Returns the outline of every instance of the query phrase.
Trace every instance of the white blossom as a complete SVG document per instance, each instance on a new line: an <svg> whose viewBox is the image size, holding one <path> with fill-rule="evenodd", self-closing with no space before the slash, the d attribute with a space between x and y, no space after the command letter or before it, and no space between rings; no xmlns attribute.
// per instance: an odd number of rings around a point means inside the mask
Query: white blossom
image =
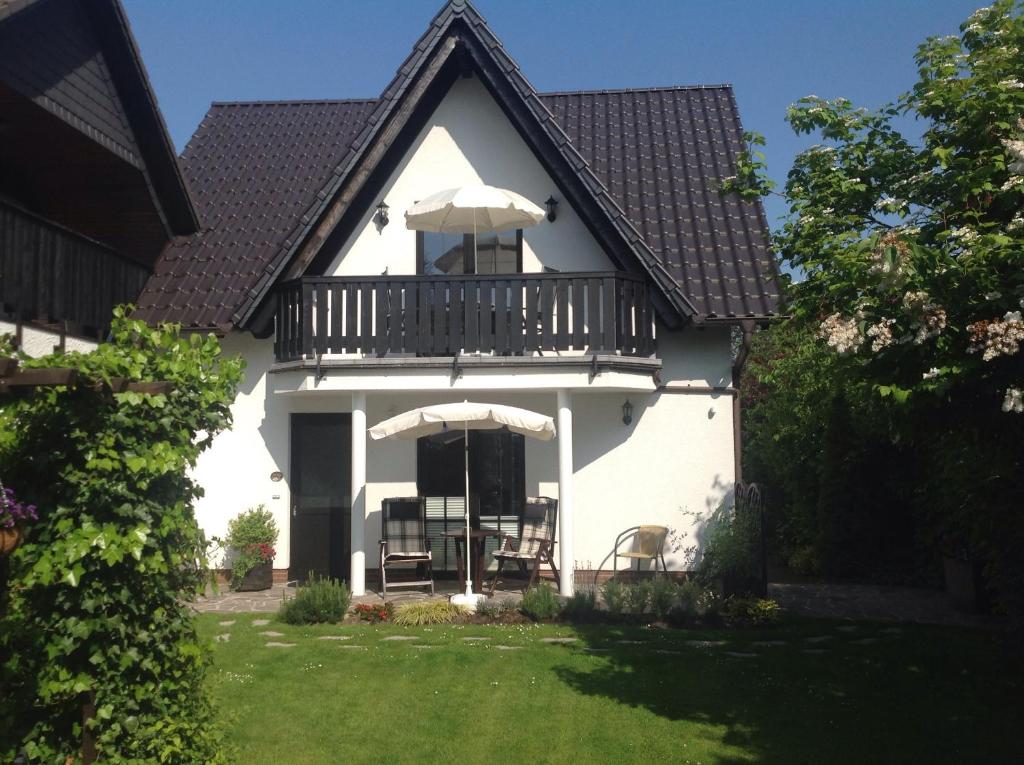
<svg viewBox="0 0 1024 765"><path fill-rule="evenodd" d="M983 360L990 361L1000 356L1010 356L1019 352L1021 343L1024 343L1024 322L1021 311L1008 311L1002 319L983 320L970 324L967 328L971 335L971 343L968 348L968 353L982 352Z"/></svg>
<svg viewBox="0 0 1024 765"><path fill-rule="evenodd" d="M949 237L964 245L970 244L978 240L979 236L978 232L972 229L965 227L957 227L949 231Z"/></svg>
<svg viewBox="0 0 1024 765"><path fill-rule="evenodd" d="M998 83L1000 86L1009 88L1014 89L1024 89L1024 84L1018 80L1014 78L1003 80Z"/></svg>
<svg viewBox="0 0 1024 765"><path fill-rule="evenodd" d="M947 314L945 309L933 303L927 292L923 291L906 292L903 299L903 306L915 319L915 326L914 343L920 345L927 340L940 334L947 327Z"/></svg>
<svg viewBox="0 0 1024 765"><path fill-rule="evenodd" d="M925 380L933 379L939 376L941 372L938 368L934 367L925 372L922 374L922 378Z"/></svg>
<svg viewBox="0 0 1024 765"><path fill-rule="evenodd" d="M1008 413L1024 413L1024 394L1020 389L1011 387L1006 389L1004 400L1002 404L1002 411Z"/></svg>
<svg viewBox="0 0 1024 765"><path fill-rule="evenodd" d="M871 350L877 352L887 347L893 343L892 327L895 323L894 319L883 317L878 323L871 326L866 330L866 335L872 338Z"/></svg>
<svg viewBox="0 0 1024 765"><path fill-rule="evenodd" d="M1010 139L1001 139L1001 143L1013 160L1008 166L1010 172L1016 174L1020 173L1024 174L1024 140Z"/></svg>
<svg viewBox="0 0 1024 765"><path fill-rule="evenodd" d="M1005 192L1024 185L1024 175L1014 175L1009 177L1007 181L1000 187L1000 190Z"/></svg>
<svg viewBox="0 0 1024 765"><path fill-rule="evenodd" d="M829 346L833 348L840 354L847 354L855 351L864 343L864 337L861 332L858 320L854 318L844 318L840 313L835 313L824 319L818 333L819 337L825 340Z"/></svg>

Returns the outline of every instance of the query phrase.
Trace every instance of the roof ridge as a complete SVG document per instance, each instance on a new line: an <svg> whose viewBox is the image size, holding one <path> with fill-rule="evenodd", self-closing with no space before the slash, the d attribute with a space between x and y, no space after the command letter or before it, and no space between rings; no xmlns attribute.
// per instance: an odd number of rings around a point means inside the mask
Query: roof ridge
<svg viewBox="0 0 1024 765"><path fill-rule="evenodd" d="M720 83L718 84L698 84L636 87L622 88L588 89L548 91L542 92L538 91L537 95L542 97L549 96L611 94L620 94L650 92L658 92L688 90L733 89L732 83Z"/></svg>
<svg viewBox="0 0 1024 765"><path fill-rule="evenodd" d="M308 99L270 99L227 101L212 101L210 107L270 106L306 105L321 104L375 103L380 99L374 98L343 98L339 99L323 98L312 98Z"/></svg>

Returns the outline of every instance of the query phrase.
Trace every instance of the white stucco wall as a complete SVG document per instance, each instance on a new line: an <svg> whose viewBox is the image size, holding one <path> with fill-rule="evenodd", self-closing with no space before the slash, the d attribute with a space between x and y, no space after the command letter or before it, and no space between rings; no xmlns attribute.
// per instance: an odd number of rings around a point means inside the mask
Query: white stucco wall
<svg viewBox="0 0 1024 765"><path fill-rule="evenodd" d="M387 268L390 274L416 274L415 233L405 227L404 213L413 203L437 191L473 183L483 183L516 191L542 207L550 195L560 200L556 222L542 221L539 225L524 230L523 267L525 272L541 272L544 265L562 271L612 271L612 264L537 159L477 78L459 79L438 106L403 159L386 182L380 196L390 207L390 224L380 229L374 221L375 209L368 210L327 273L337 275L379 275Z"/></svg>
<svg viewBox="0 0 1024 765"><path fill-rule="evenodd" d="M198 505L198 518L209 534L223 535L228 520L243 509L263 503L275 513L281 533L275 567L289 566L289 414L299 412L349 412L352 390L366 390L368 425L419 405L470 398L520 406L555 416L556 387L574 388L575 554L578 568L609 568L611 546L618 531L637 524L661 524L672 529L667 554L670 569L689 567L688 549L697 543L702 518L730 491L733 481L732 403L730 395L686 392L686 387L720 387L729 385L730 350L728 328L688 329L673 333L657 328L664 390L656 390L650 373L611 370L592 380L588 372L518 368L513 370L466 370L454 382L446 371L395 370L329 371L326 380L316 381L305 371L266 375L273 363L272 342L233 332L223 340L226 353L242 353L248 363L245 382L234 405L235 424L201 458L194 475L207 492ZM510 188L541 204L551 195L562 195L480 82L470 78L456 82L385 185L381 196L391 207L391 223L380 230L370 209L327 273L341 275L415 274L415 232L405 229L403 213L413 202L439 190L475 181ZM544 222L524 232L524 271L536 272L547 266L564 271L610 270L612 265L570 206L562 199L555 223ZM416 450L414 441L368 442L365 537L368 565L375 566L381 499L416 493ZM558 497L557 443L526 442L526 494ZM634 423L622 424L622 404L628 398L634 406ZM286 477L277 484L269 476L276 470ZM347 449L339 449L339 460L347 459Z"/></svg>
<svg viewBox="0 0 1024 765"><path fill-rule="evenodd" d="M733 477L732 412L730 395L635 391L608 392L574 392L575 554L579 568L610 567L611 544L619 530L642 523L664 525L672 529L667 557L670 569L686 569L703 520L731 488ZM206 492L196 507L199 520L208 534L223 536L228 520L243 509L263 503L273 511L281 531L275 568L289 565L289 414L296 412L349 412L351 398L347 392L322 390L286 395L273 392L274 375L265 374L272 364L272 340L258 340L244 333L232 333L222 341L226 353L241 353L247 361L246 379L233 407L234 427L216 438L212 448L202 455L194 475ZM416 454L414 441L370 441L367 447L367 516L365 524L369 566L374 562L380 529L379 509L382 498L416 494ZM727 330L685 330L674 337L669 351L679 359L665 367L675 370L666 384L719 385L727 372L729 359ZM474 396L471 381L463 390L448 392L368 392L368 425L419 405L480 397L555 415L555 391L494 390ZM526 494L558 497L557 443L526 442ZM622 423L622 405L627 397L634 406L634 423L628 427ZM274 483L269 476L279 470L285 479ZM347 459L347 449L339 449L339 460Z"/></svg>
<svg viewBox="0 0 1024 765"><path fill-rule="evenodd" d="M55 352L60 342L59 333L28 325L23 325L22 332L22 349L28 356L37 357L48 355ZM87 352L96 349L98 342L69 335L65 338L65 351ZM8 322L0 321L0 335L9 334L14 336L16 332L15 324Z"/></svg>

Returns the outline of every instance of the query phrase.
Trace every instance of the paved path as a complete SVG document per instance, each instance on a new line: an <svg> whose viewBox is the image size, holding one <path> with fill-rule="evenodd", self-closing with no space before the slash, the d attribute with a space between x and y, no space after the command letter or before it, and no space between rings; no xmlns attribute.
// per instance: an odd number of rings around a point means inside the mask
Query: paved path
<svg viewBox="0 0 1024 765"><path fill-rule="evenodd" d="M991 622L990 618L957 612L953 608L944 592L917 588L865 585L818 583L770 583L769 596L777 600L784 609L790 613L807 616L843 619L862 619L931 624L982 626Z"/></svg>

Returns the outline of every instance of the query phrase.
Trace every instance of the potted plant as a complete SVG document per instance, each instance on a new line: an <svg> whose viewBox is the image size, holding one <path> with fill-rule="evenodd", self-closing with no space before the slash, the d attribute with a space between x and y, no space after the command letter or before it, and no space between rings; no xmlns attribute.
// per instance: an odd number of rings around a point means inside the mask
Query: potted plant
<svg viewBox="0 0 1024 765"><path fill-rule="evenodd" d="M24 504L17 499L12 489L0 485L0 556L6 557L16 549L23 539L24 527L28 522L37 520L36 506L29 504Z"/></svg>
<svg viewBox="0 0 1024 765"><path fill-rule="evenodd" d="M272 584L273 563L278 531L272 514L263 504L241 513L229 522L225 542L234 552L231 574L231 587L238 591L251 591L269 589Z"/></svg>

